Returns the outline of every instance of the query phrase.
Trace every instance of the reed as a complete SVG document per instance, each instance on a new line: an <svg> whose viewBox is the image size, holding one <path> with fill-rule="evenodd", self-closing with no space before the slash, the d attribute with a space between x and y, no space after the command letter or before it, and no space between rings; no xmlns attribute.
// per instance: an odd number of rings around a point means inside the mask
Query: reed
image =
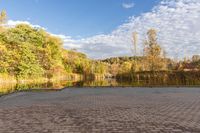
<svg viewBox="0 0 200 133"><path fill-rule="evenodd" d="M124 82L124 81L137 83L138 82L139 82L145 86L152 85L166 85L164 86L171 85L188 85L186 86L195 85L200 85L200 71L146 71L142 72L130 73L126 73L118 74L116 77L117 81L120 82Z"/></svg>

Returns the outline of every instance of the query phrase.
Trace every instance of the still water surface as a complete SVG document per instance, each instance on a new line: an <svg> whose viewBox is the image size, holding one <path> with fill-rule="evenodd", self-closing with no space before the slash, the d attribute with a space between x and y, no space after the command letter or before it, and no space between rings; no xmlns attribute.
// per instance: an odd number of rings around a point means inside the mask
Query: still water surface
<svg viewBox="0 0 200 133"><path fill-rule="evenodd" d="M126 81L117 81L114 79L105 79L107 80L102 80L84 81L65 81L49 82L41 84L0 84L0 96L6 94L12 93L18 91L55 91L60 90L64 88L71 87L112 87L158 87L156 86L163 87L169 87L174 86L179 87L183 87L187 86L192 87L200 86L200 84L195 84L184 82L172 83L164 82L160 82L156 81L156 82L145 81L139 80L141 81L134 81L130 82Z"/></svg>

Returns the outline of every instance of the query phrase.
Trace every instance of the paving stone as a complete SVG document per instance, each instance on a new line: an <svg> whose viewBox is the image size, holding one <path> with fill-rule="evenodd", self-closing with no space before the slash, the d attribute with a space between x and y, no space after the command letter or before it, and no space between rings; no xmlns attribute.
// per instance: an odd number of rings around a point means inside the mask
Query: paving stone
<svg viewBox="0 0 200 133"><path fill-rule="evenodd" d="M113 133L157 133L200 133L200 96L197 89L192 89L189 91L173 89L168 91L165 91L161 89L154 89L148 88L140 90L133 88L124 89L126 88L116 89L116 90L107 88L109 92L106 92L104 87L104 90L96 89L85 90L83 89L78 90L74 89L70 89L65 94L63 91L61 96L53 99L49 98L46 100L40 100L32 101L28 106L20 105L22 106L4 106L7 103L5 99L0 98L0 133L9 133L13 132L18 133L24 132L29 133L35 132L46 133ZM35 94L23 99L26 100L34 99L36 95L44 96L40 94ZM154 93L158 91L161 93ZM14 99L13 101L19 99Z"/></svg>

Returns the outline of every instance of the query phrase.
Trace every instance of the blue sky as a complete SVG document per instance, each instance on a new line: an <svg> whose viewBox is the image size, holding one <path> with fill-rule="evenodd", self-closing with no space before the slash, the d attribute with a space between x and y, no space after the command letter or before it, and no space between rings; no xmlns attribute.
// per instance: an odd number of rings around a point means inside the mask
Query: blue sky
<svg viewBox="0 0 200 133"><path fill-rule="evenodd" d="M138 55L143 55L143 44L146 37L146 33L149 29L153 28L158 31L158 39L160 46L165 50L167 57L178 59L182 59L187 56L190 57L193 55L200 54L200 0L0 0L0 10L5 9L7 12L9 17L7 25L10 26L14 26L20 23L25 23L34 27L37 26L44 28L53 35L61 38L63 41L64 48L71 49L75 48L79 51L86 53L91 58L106 58L116 56L132 56L131 48L133 44L132 37L133 32L137 32L139 38L137 47Z"/></svg>
<svg viewBox="0 0 200 133"><path fill-rule="evenodd" d="M5 9L7 12L10 19L15 20L28 21L34 24L40 25L44 27L49 31L56 34L65 34L71 36L75 38L79 36L83 37L87 37L98 34L103 33L110 33L114 29L120 25L127 21L130 16L137 16L142 13L150 11L154 5L158 4L159 0L0 0L0 9Z"/></svg>

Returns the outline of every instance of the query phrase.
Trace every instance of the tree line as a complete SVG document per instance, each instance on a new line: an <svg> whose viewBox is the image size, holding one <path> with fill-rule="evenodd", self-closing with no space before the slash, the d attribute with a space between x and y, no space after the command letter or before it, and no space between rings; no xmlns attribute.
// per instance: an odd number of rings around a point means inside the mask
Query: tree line
<svg viewBox="0 0 200 133"><path fill-rule="evenodd" d="M151 29L147 31L147 39L144 41L143 54L142 56L138 56L137 53L137 43L138 41L137 32L133 32L133 46L132 50L134 54L134 56L128 57L116 57L102 60L102 62L108 63L109 65L109 73L110 73L115 76L119 76L122 78L134 76L139 74L144 75L145 71L148 74L161 72L161 73L165 72L165 74L171 72L185 73L186 72L196 71L199 72L200 70L200 55L195 55L191 58L193 59L185 58L183 59L185 60L176 61L166 57L164 50L161 48L157 38L157 32L155 29Z"/></svg>
<svg viewBox="0 0 200 133"><path fill-rule="evenodd" d="M157 33L155 29L151 29L147 31L147 38L144 42L143 53L142 57L137 55L137 45L138 39L136 31L133 34L133 52L136 56L128 57L118 57L100 60L95 60L89 59L86 55L75 50L68 50L63 47L63 41L59 38L52 35L44 30L40 28L31 27L30 25L22 24L17 25L13 27L8 27L4 25L7 21L7 16L5 11L1 11L0 16L0 75L10 75L16 77L16 79L36 78L41 77L51 78L71 74L78 74L82 75L95 77L95 75L101 75L105 77L120 75L131 75L140 72L147 72L170 71L191 71L200 69L200 55L193 56L192 60L185 59L184 61L175 61L171 59L165 57L164 53L158 42L157 37Z"/></svg>
<svg viewBox="0 0 200 133"><path fill-rule="evenodd" d="M67 50L63 48L63 43L61 39L50 34L44 30L40 28L35 28L25 24L20 24L13 27L6 27L5 24L7 19L6 12L2 11L0 14L0 75L10 75L14 76L18 79L34 78L41 77L45 77L50 78L62 75L65 75L73 73L85 75L86 74L100 74L104 73L104 67L103 63L97 61L91 60L84 54L73 50Z"/></svg>

